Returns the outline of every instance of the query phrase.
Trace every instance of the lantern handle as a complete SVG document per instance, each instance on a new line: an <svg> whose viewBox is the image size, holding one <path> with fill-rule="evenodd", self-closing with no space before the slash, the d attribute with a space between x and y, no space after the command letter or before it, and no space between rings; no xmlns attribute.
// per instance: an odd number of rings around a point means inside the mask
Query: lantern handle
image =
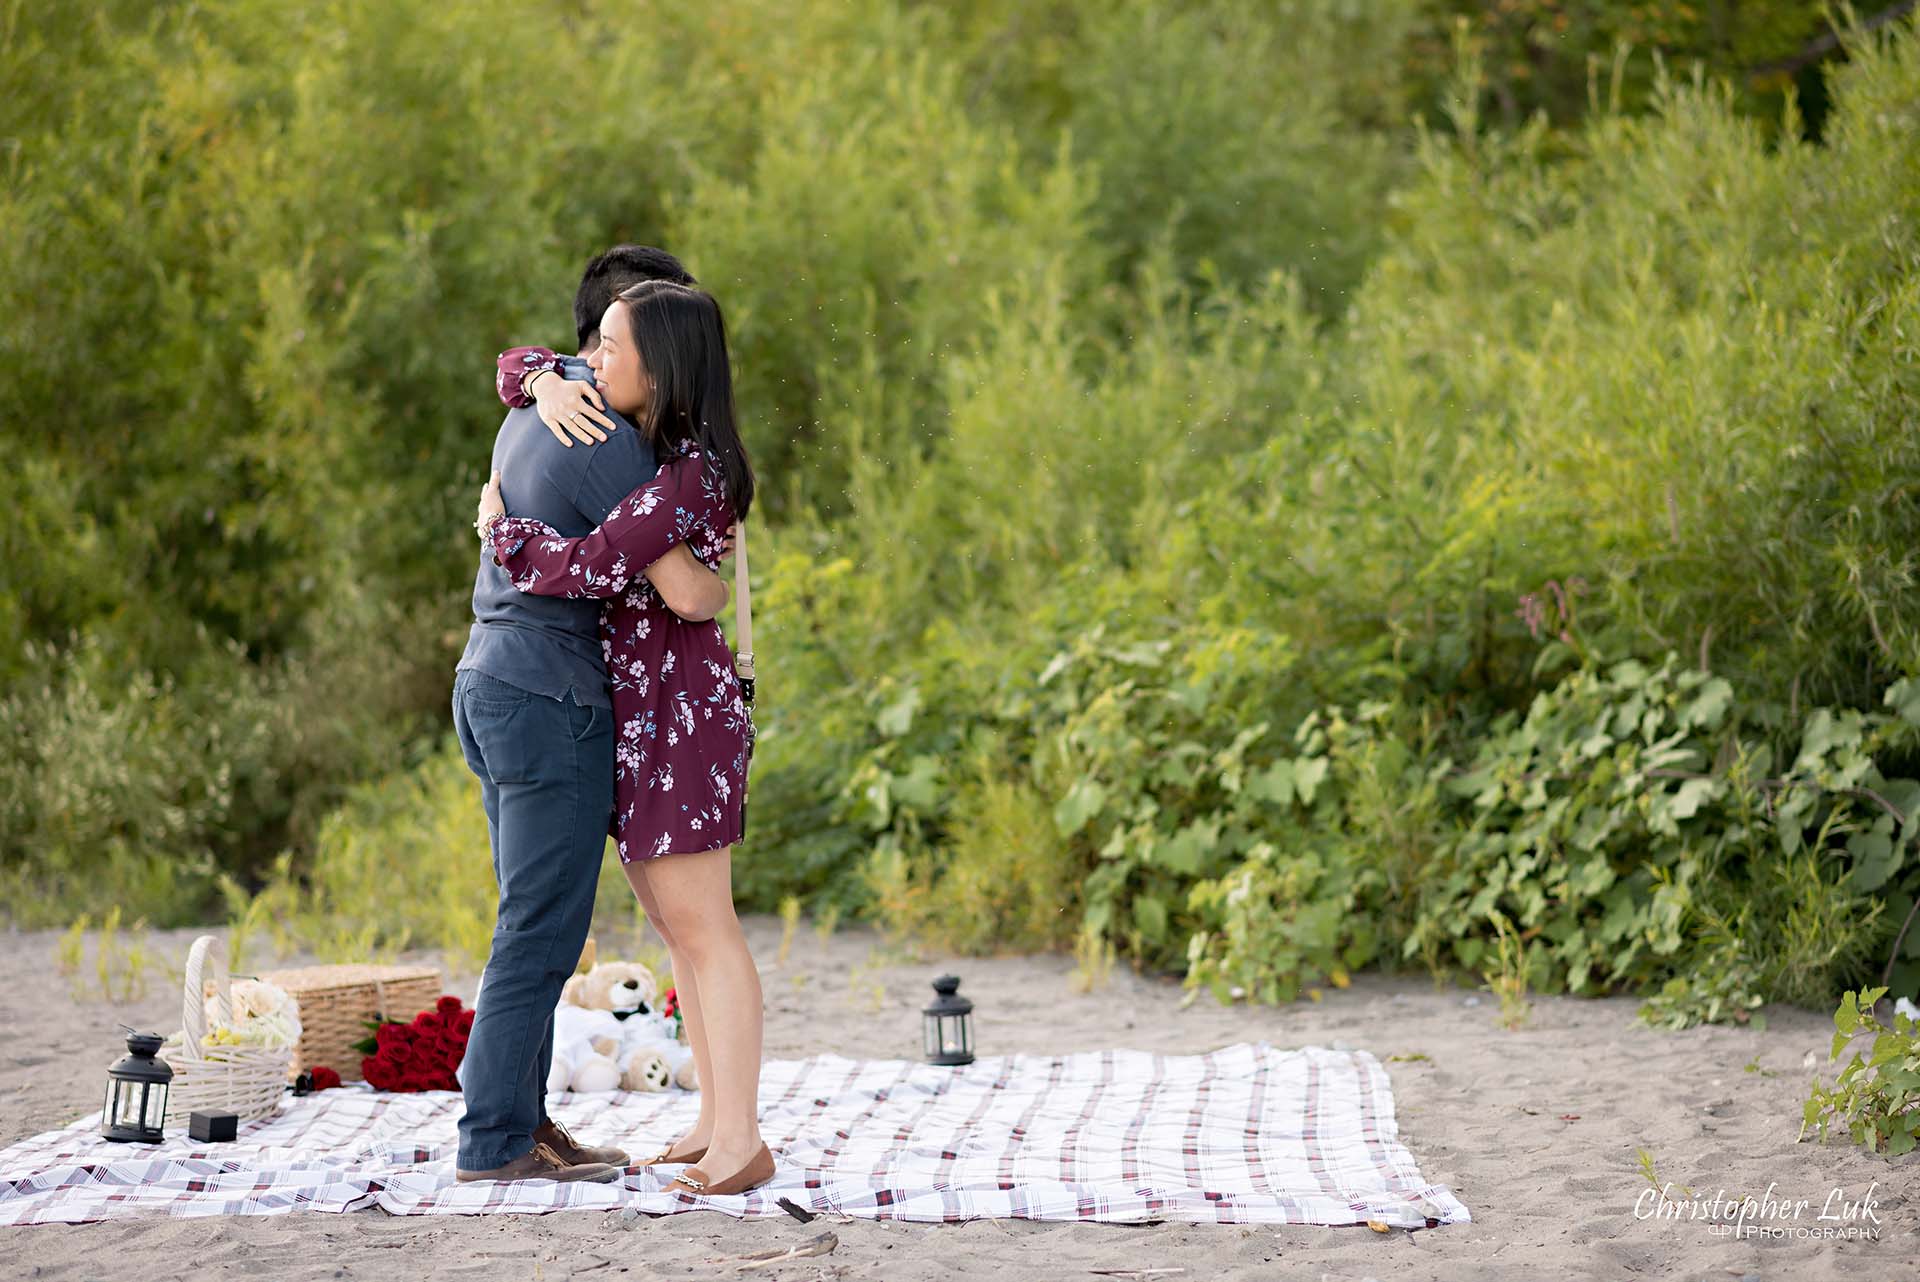
<svg viewBox="0 0 1920 1282"><path fill-rule="evenodd" d="M201 935L193 942L187 959L183 996L183 1033L187 1054L194 1055L203 1052L202 1040L207 1032L205 974L209 962L214 966L216 1019L221 1025L232 1024L230 989L224 945L215 935Z"/></svg>

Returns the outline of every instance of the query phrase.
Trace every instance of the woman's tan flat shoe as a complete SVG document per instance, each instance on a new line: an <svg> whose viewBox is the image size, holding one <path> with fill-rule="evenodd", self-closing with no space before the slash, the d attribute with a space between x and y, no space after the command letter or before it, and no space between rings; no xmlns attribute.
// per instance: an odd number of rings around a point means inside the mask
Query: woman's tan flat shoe
<svg viewBox="0 0 1920 1282"><path fill-rule="evenodd" d="M670 1183L679 1184L695 1193L707 1196L715 1196L742 1193L766 1183L775 1175L776 1163L769 1149L763 1142L758 1151L740 1170L718 1181L709 1181L705 1173L697 1167L678 1173Z"/></svg>
<svg viewBox="0 0 1920 1282"><path fill-rule="evenodd" d="M638 1166L648 1166L660 1164L675 1164L695 1162L704 1156L709 1148L705 1144L681 1154L674 1154L670 1144L658 1153L637 1163Z"/></svg>

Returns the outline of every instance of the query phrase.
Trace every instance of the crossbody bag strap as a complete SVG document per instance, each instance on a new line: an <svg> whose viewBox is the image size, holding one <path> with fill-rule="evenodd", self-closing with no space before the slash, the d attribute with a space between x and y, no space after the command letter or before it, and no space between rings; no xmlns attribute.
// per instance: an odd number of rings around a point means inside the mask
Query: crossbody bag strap
<svg viewBox="0 0 1920 1282"><path fill-rule="evenodd" d="M735 560L735 586L737 597L738 624L735 663L736 674L742 684L743 701L751 707L753 699L754 665L749 572L745 521L736 523Z"/></svg>

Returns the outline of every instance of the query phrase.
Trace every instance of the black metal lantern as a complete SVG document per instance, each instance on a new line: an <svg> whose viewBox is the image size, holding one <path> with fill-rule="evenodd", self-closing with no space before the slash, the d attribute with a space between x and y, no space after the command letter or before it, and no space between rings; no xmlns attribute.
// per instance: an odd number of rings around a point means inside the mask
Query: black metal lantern
<svg viewBox="0 0 1920 1282"><path fill-rule="evenodd" d="M172 1066L156 1056L164 1041L160 1035L129 1030L126 1041L129 1054L110 1067L102 1116L102 1136L111 1141L161 1143L169 1086L175 1074Z"/></svg>
<svg viewBox="0 0 1920 1282"><path fill-rule="evenodd" d="M971 1031L972 1002L956 994L960 979L952 975L943 975L932 982L938 996L923 1012L926 1062L938 1065L964 1065L974 1061Z"/></svg>

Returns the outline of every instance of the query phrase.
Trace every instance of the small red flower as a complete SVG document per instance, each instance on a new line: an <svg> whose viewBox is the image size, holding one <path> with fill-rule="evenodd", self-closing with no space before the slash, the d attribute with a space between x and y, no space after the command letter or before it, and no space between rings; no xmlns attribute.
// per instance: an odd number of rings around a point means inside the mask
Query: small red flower
<svg viewBox="0 0 1920 1282"><path fill-rule="evenodd" d="M314 1066L309 1070L311 1081L311 1089L315 1091L338 1087L342 1084L341 1078L338 1072L329 1067L323 1066Z"/></svg>

